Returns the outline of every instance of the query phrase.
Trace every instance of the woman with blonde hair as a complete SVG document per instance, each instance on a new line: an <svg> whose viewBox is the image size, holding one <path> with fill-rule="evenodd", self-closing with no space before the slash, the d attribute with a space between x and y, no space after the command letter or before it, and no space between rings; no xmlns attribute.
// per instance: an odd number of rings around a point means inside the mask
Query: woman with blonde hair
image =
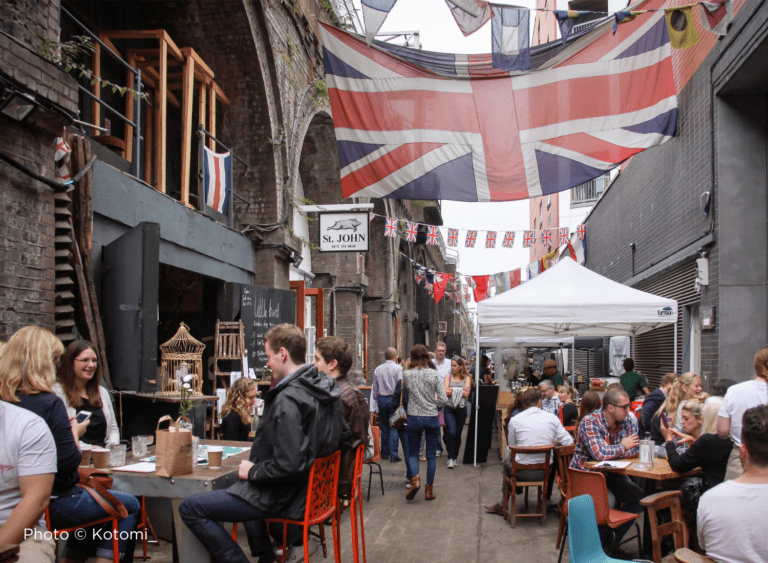
<svg viewBox="0 0 768 563"><path fill-rule="evenodd" d="M692 372L686 372L676 379L672 385L666 399L659 408L654 417L660 417L662 413L666 413L669 421L669 426L679 431L682 430L681 413L683 405L686 401L692 399L702 391L701 380L699 376Z"/></svg>
<svg viewBox="0 0 768 563"><path fill-rule="evenodd" d="M753 379L729 387L725 395L721 409L718 415L717 432L721 437L729 436L733 444L726 472L726 480L731 480L740 477L743 472L740 459L742 420L744 414L748 409L758 406L768 404L768 346L759 349L754 358L754 367L755 373Z"/></svg>
<svg viewBox="0 0 768 563"><path fill-rule="evenodd" d="M84 443L102 447L119 444L120 436L112 401L106 388L100 385L100 362L97 350L91 343L83 340L78 340L69 344L63 354L57 370L57 381L52 389L63 401L70 419L83 410L91 413L88 426L80 441Z"/></svg>
<svg viewBox="0 0 768 563"><path fill-rule="evenodd" d="M445 392L450 401L444 408L445 427L444 436L446 444L448 460L446 465L450 469L456 468L457 459L461 445L461 435L467 416L466 400L472 390L472 379L468 372L466 363L456 355L451 361L451 373L445 376L444 383Z"/></svg>
<svg viewBox="0 0 768 563"><path fill-rule="evenodd" d="M253 420L254 406L259 392L255 381L246 377L241 377L228 389L226 402L221 410L220 416L222 420L220 431L222 439L234 441L248 441Z"/></svg>
<svg viewBox="0 0 768 563"><path fill-rule="evenodd" d="M65 348L51 332L39 327L31 326L18 330L3 348L0 358L0 398L35 413L47 423L55 442L57 454L57 468L49 508L51 524L55 529L74 528L107 517L107 513L86 490L78 486L79 478L78 467L82 458L78 443L90 422L77 423L75 418L69 419L63 401L52 392L56 374L56 364ZM94 530L88 530L84 537L89 539L79 539L75 533L70 535L62 556L62 561L82 561L92 554L92 548L96 547L97 563L109 563L113 558L112 540L104 539L94 543ZM128 516L118 522L118 531L120 539L118 544L121 555L125 552L128 537L135 528L140 508L138 500L131 495L115 491L109 491L127 508Z"/></svg>
<svg viewBox="0 0 768 563"><path fill-rule="evenodd" d="M685 473L697 467L702 467L705 490L724 482L726 467L731 450L730 439L721 437L716 434L716 423L722 402L721 397L711 397L705 401L698 398L684 402L681 411L682 432L662 426L661 431L664 437L668 460L671 467L675 472ZM681 453L677 451L675 437L678 443L690 443L690 447Z"/></svg>

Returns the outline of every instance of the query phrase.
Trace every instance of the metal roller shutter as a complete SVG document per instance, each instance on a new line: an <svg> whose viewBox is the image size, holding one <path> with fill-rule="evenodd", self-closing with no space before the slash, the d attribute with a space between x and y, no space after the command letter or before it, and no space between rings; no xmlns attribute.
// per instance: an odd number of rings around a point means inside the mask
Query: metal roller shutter
<svg viewBox="0 0 768 563"><path fill-rule="evenodd" d="M640 290L676 300L678 304L677 343L677 364L680 369L684 352L683 339L683 314L685 305L691 305L698 299L694 286L696 275L696 261L689 261L661 275L640 283L635 287ZM635 337L633 355L636 370L646 376L651 390L659 386L661 378L666 374L673 371L674 367L673 357L674 353L673 326L666 326Z"/></svg>

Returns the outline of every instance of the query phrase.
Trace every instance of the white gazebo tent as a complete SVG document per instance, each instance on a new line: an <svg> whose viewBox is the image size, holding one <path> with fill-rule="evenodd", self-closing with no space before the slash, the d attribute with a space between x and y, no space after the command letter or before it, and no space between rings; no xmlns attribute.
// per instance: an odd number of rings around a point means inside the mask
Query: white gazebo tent
<svg viewBox="0 0 768 563"><path fill-rule="evenodd" d="M604 277L578 264L574 260L564 259L532 280L478 304L476 330L477 355L475 380L477 388L475 409L477 413L479 390L479 358L481 345L487 343L488 347L497 347L502 342L517 337L536 339L540 337L610 336L635 336L665 325L677 323L678 309L676 300L661 297L634 289ZM677 371L677 342L674 336L674 371ZM475 435L475 451L477 447L477 435Z"/></svg>

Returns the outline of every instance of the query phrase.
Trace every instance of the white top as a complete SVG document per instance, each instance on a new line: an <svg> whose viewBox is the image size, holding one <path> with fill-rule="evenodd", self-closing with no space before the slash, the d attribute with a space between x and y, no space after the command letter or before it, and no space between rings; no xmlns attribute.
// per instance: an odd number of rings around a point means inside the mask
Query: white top
<svg viewBox="0 0 768 563"><path fill-rule="evenodd" d="M55 474L57 470L57 450L49 427L41 417L23 408L0 401L0 469L0 528L5 523L22 498L19 486L19 477L24 477L45 474ZM44 517L40 516L39 525L45 527Z"/></svg>
<svg viewBox="0 0 768 563"><path fill-rule="evenodd" d="M557 416L546 412L537 407L531 407L511 418L508 427L508 445L519 446L539 446L552 445L557 441L559 445L570 445L574 442L571 434L567 432ZM546 455L542 454L516 454L517 463L528 465L543 463ZM550 456L550 464L553 463L554 451Z"/></svg>
<svg viewBox="0 0 768 563"><path fill-rule="evenodd" d="M100 386L99 388L103 411L107 426L107 433L105 439L105 446L120 444L120 438L119 429L116 422L116 418L111 398L106 388ZM54 392L62 399L66 408L69 418L76 416L76 409L70 406L65 393L60 383L56 382L53 387Z"/></svg>
<svg viewBox="0 0 768 563"><path fill-rule="evenodd" d="M697 516L697 525L699 542L706 555L718 563L768 563L768 542L765 537L765 529L761 524L764 520L768 503L768 484L754 484L738 483L731 480L723 483L705 492L700 499Z"/></svg>
<svg viewBox="0 0 768 563"><path fill-rule="evenodd" d="M761 380L751 380L731 386L727 391L720 410L718 414L719 417L730 419L730 437L736 446L740 446L741 442L742 424L742 419L746 410L758 406L768 404L768 384Z"/></svg>
<svg viewBox="0 0 768 563"><path fill-rule="evenodd" d="M451 360L446 357L441 364L438 364L436 360L433 360L434 365L435 365L438 372L443 379L451 373Z"/></svg>

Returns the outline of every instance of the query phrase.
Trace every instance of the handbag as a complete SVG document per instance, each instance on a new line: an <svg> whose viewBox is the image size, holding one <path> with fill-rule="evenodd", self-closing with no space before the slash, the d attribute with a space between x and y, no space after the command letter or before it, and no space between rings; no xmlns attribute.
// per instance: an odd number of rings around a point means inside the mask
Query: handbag
<svg viewBox="0 0 768 563"><path fill-rule="evenodd" d="M405 391L404 387L406 387L403 380L403 388L400 395L400 404L390 419L390 424L392 428L399 431L403 427L407 420L407 416L405 408L403 406L403 395Z"/></svg>
<svg viewBox="0 0 768 563"><path fill-rule="evenodd" d="M704 480L700 477L690 477L683 480L681 487L681 507L694 518L694 522L696 516L700 497L705 491Z"/></svg>
<svg viewBox="0 0 768 563"><path fill-rule="evenodd" d="M124 519L128 516L128 512L124 505L108 491L112 488L113 481L110 475L103 470L84 467L78 469L79 477L79 486L89 493L106 512L112 518Z"/></svg>

